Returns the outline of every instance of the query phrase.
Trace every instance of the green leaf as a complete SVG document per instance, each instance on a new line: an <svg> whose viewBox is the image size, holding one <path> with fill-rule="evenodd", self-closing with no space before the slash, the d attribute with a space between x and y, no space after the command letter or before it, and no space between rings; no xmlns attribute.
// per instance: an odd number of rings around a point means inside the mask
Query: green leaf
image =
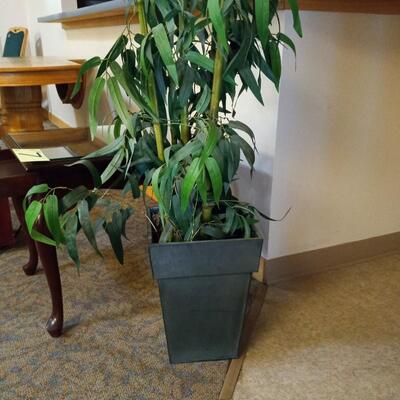
<svg viewBox="0 0 400 400"><path fill-rule="evenodd" d="M114 106L116 111L122 122L133 137L135 134L131 116L123 99L122 96L117 78L113 77L110 77L107 82L107 86Z"/></svg>
<svg viewBox="0 0 400 400"><path fill-rule="evenodd" d="M89 190L84 186L78 186L67 194L62 198L62 207L64 211L66 211L70 209L76 205L79 201L84 199L85 198L89 195Z"/></svg>
<svg viewBox="0 0 400 400"><path fill-rule="evenodd" d="M209 175L210 176L211 184L213 190L214 198L217 204L218 204L219 201L221 197L223 186L223 182L221 172L219 166L217 162L214 158L209 157L206 161L205 165Z"/></svg>
<svg viewBox="0 0 400 400"><path fill-rule="evenodd" d="M105 80L102 76L95 79L95 80L90 90L89 95L88 101L89 115L89 125L92 141L96 135L97 131L98 122L97 121L97 114L101 97L104 89L105 84Z"/></svg>
<svg viewBox="0 0 400 400"><path fill-rule="evenodd" d="M47 196L43 206L43 210L44 216L47 226L57 245L64 243L65 241L64 235L61 229L59 218L59 212L58 199L56 195L52 194L52 195Z"/></svg>
<svg viewBox="0 0 400 400"><path fill-rule="evenodd" d="M260 88L250 68L249 67L245 67L240 70L239 73L244 82L250 89L259 102L263 105L265 105L264 104Z"/></svg>
<svg viewBox="0 0 400 400"><path fill-rule="evenodd" d="M214 61L211 59L197 52L193 51L189 51L185 56L186 60L190 61L191 62L212 73L213 73L214 69Z"/></svg>
<svg viewBox="0 0 400 400"><path fill-rule="evenodd" d="M197 180L197 187L201 197L203 203L206 204L208 201L207 187L205 170L203 169L200 174Z"/></svg>
<svg viewBox="0 0 400 400"><path fill-rule="evenodd" d="M282 65L281 64L281 55L279 47L277 43L273 42L272 42L269 47L269 51L271 60L272 67L272 71L277 80L278 84L277 87L279 90L279 84L281 76Z"/></svg>
<svg viewBox="0 0 400 400"><path fill-rule="evenodd" d="M56 246L56 242L50 238L37 231L34 227L39 217L43 207L41 202L34 200L30 204L25 214L25 219L28 231L33 240L41 242L52 246Z"/></svg>
<svg viewBox="0 0 400 400"><path fill-rule="evenodd" d="M134 174L128 176L129 183L130 185L133 198L136 199L140 197L141 196L141 192L139 187L139 183L137 178Z"/></svg>
<svg viewBox="0 0 400 400"><path fill-rule="evenodd" d="M294 42L286 35L280 32L277 35L277 39L281 42L285 44L292 49L293 52L296 56L296 48Z"/></svg>
<svg viewBox="0 0 400 400"><path fill-rule="evenodd" d="M269 28L268 30L270 11L270 0L255 0L255 14L257 30L263 48L265 48L267 44L269 35Z"/></svg>
<svg viewBox="0 0 400 400"><path fill-rule="evenodd" d="M100 57L97 56L90 59L83 64L82 65L80 69L78 74L77 81L74 86L73 90L70 97L72 99L77 95L81 87L82 79L85 74L91 69L95 68L96 66L100 65L101 61Z"/></svg>
<svg viewBox="0 0 400 400"><path fill-rule="evenodd" d="M92 222L90 218L88 202L85 200L83 200L78 203L78 213L79 221L82 227L83 232L91 245L98 255L102 257L102 255L98 248L93 227Z"/></svg>
<svg viewBox="0 0 400 400"><path fill-rule="evenodd" d="M117 212L114 211L112 221L105 225L105 230L109 238L114 252L120 264L123 265L124 261L124 254L121 236L122 233L120 224L118 222L118 217Z"/></svg>
<svg viewBox="0 0 400 400"><path fill-rule="evenodd" d="M94 152L93 152L83 158L96 158L105 156L109 156L115 154L116 151L120 149L121 145L122 147L125 140L126 139L122 136L118 138L106 146L105 146Z"/></svg>
<svg viewBox="0 0 400 400"><path fill-rule="evenodd" d="M128 42L128 38L124 35L121 35L114 44L102 62L98 70L97 77L101 76L106 70L111 62L116 60L117 59L119 55L121 55L126 46Z"/></svg>
<svg viewBox="0 0 400 400"><path fill-rule="evenodd" d="M54 246L54 247L56 246L56 242L53 239L49 238L41 233L34 229L32 229L31 236L34 241L43 243L47 245Z"/></svg>
<svg viewBox="0 0 400 400"><path fill-rule="evenodd" d="M195 158L190 165L187 171L183 180L181 192L181 211L184 212L188 207L191 194L197 180L202 170L200 158Z"/></svg>
<svg viewBox="0 0 400 400"><path fill-rule="evenodd" d="M201 163L204 164L207 159L212 153L215 147L218 142L218 128L215 122L211 121L210 120L210 124L208 128L207 136L202 153L201 154Z"/></svg>
<svg viewBox="0 0 400 400"><path fill-rule="evenodd" d="M255 142L255 137L254 133L250 127L244 123L240 121L230 121L228 126L234 129L238 129L248 134L254 144Z"/></svg>
<svg viewBox="0 0 400 400"><path fill-rule="evenodd" d="M214 226L210 224L206 225L204 225L201 229L201 233L214 239L222 239L226 237L226 235L222 228L220 227Z"/></svg>
<svg viewBox="0 0 400 400"><path fill-rule="evenodd" d="M49 184L41 184L33 186L28 192L27 192L23 201L23 207L25 212L26 210L26 201L29 200L30 197L36 194L38 194L47 193L50 189L51 188L47 185Z"/></svg>
<svg viewBox="0 0 400 400"><path fill-rule="evenodd" d="M181 148L171 157L170 162L173 163L177 163L183 160L184 160L191 155L198 153L202 148L202 144L199 140L195 139L193 139L187 143Z"/></svg>
<svg viewBox="0 0 400 400"><path fill-rule="evenodd" d="M123 148L121 148L114 156L104 171L101 175L101 182L104 183L108 181L115 173L121 165L122 161L123 161L125 156L125 152Z"/></svg>
<svg viewBox="0 0 400 400"><path fill-rule="evenodd" d="M300 37L303 37L303 33L302 28L301 21L299 13L299 9L298 5L297 0L288 0L288 2L292 11L293 19L293 27Z"/></svg>
<svg viewBox="0 0 400 400"><path fill-rule="evenodd" d="M208 0L207 4L210 17L213 26L217 34L218 42L221 47L228 53L228 45L226 33L226 29L224 19L221 12L220 4L220 0Z"/></svg>
<svg viewBox="0 0 400 400"><path fill-rule="evenodd" d="M255 162L255 156L253 148L247 143L247 141L242 138L238 135L234 135L230 137L233 143L237 143L240 147L245 157L251 168L252 170Z"/></svg>
<svg viewBox="0 0 400 400"><path fill-rule="evenodd" d="M67 220L66 224L65 233L65 241L68 254L75 264L79 272L80 266L80 260L76 240L78 229L78 218L76 214L71 214Z"/></svg>
<svg viewBox="0 0 400 400"><path fill-rule="evenodd" d="M28 232L31 234L33 228L41 212L42 208L42 203L36 200L35 200L30 203L28 208L25 213L25 220L27 227Z"/></svg>
<svg viewBox="0 0 400 400"><path fill-rule="evenodd" d="M193 51L189 51L185 56L185 59L190 62L197 65L202 68L209 72L213 73L214 71L214 60L211 59L197 52ZM224 74L223 80L235 86L235 82L232 76Z"/></svg>
<svg viewBox="0 0 400 400"><path fill-rule="evenodd" d="M210 103L211 97L211 91L208 85L205 85L203 89L202 93L197 103L196 104L196 109L199 114L203 113L207 110Z"/></svg>
<svg viewBox="0 0 400 400"><path fill-rule="evenodd" d="M155 42L161 57L172 79L176 85L179 85L178 75L175 62L173 58L172 51L168 37L165 29L163 24L160 24L152 28L152 30Z"/></svg>
<svg viewBox="0 0 400 400"><path fill-rule="evenodd" d="M77 165L82 165L86 167L89 171L92 177L94 186L97 188L101 187L102 182L101 181L100 175L97 169L94 164L91 161L83 159L68 165L66 166L71 167Z"/></svg>

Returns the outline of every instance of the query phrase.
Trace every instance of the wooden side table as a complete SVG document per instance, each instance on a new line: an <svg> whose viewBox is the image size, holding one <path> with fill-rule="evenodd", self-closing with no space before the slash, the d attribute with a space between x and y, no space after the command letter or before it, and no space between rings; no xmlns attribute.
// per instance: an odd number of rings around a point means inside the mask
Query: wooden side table
<svg viewBox="0 0 400 400"><path fill-rule="evenodd" d="M26 57L8 58L0 58L0 88L1 116L0 137L9 132L14 132L43 130L43 125L44 119L41 106L42 100L42 91L41 86L57 84L74 84L77 79L81 64L57 57Z"/></svg>
<svg viewBox="0 0 400 400"><path fill-rule="evenodd" d="M30 188L34 185L46 182L51 186L64 186L73 188L82 185L93 187L92 178L87 169L80 165L69 167L65 166L71 163L72 159L56 160L40 163L21 164L10 150L1 150L0 155L0 197L12 197L17 214L27 241L29 253L29 260L23 268L27 275L33 275L36 271L39 257L43 266L51 295L52 310L46 326L48 333L54 337L61 336L63 328L63 306L62 289L57 257L56 248L32 240L27 231L22 203L25 195ZM43 149L51 147L66 146L79 156L84 156L102 147L103 143L98 141L92 142L87 128L79 129L59 129L52 131L9 134L2 139L9 148L38 148ZM100 171L105 168L110 159L92 159L92 161ZM37 230L43 234L49 235L42 215L37 223Z"/></svg>

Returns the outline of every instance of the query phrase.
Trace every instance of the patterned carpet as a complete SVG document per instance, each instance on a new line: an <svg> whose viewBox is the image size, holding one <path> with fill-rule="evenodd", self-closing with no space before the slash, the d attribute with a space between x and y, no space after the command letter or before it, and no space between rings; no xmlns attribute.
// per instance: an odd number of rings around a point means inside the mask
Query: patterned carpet
<svg viewBox="0 0 400 400"><path fill-rule="evenodd" d="M33 399L71 399L84 400L89 399L178 400L216 400L223 384L228 362L199 363L171 366L168 361L158 290L152 280L148 259L144 211L140 201L135 203L136 211L127 228L130 241L126 243L126 263L124 267L119 266L112 257L106 237L102 236L98 242L105 251L105 260L98 259L89 248L82 236L79 240L81 250L82 268L80 276L64 254L59 254L60 266L64 291L65 320L66 330L61 338L53 339L45 332L44 325L50 312L49 295L44 275L41 268L35 277L26 277L20 267L28 257L23 245L0 253L0 400Z"/></svg>

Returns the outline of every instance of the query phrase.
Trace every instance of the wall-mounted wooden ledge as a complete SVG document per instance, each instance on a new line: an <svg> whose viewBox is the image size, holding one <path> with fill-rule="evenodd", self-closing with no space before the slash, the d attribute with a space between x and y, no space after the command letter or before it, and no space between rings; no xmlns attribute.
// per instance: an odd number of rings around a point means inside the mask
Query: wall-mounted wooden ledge
<svg viewBox="0 0 400 400"><path fill-rule="evenodd" d="M125 25L128 17L131 23L137 23L137 17L132 13L128 16L126 10L127 0L114 0L112 1L68 12L63 12L43 17L38 18L38 22L47 23L62 23L63 29L93 27L119 25ZM400 14L400 0L299 0L299 4L300 10L342 12L372 13L377 14ZM288 0L280 0L280 9L289 9Z"/></svg>
<svg viewBox="0 0 400 400"><path fill-rule="evenodd" d="M104 26L125 25L128 18L131 23L136 23L137 21L136 16L131 13L127 16L127 0L114 0L112 1L71 11L67 12L63 12L38 18L38 22L43 23L61 23L64 29L84 28Z"/></svg>
<svg viewBox="0 0 400 400"><path fill-rule="evenodd" d="M340 12L364 13L373 14L400 14L400 0L298 0L300 10ZM281 6L286 9L289 9L288 0L281 0Z"/></svg>

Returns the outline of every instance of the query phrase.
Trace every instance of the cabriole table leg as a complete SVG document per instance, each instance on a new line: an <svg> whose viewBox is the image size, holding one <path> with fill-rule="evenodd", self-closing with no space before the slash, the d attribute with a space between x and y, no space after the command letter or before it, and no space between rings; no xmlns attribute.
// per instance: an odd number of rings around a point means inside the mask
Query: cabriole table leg
<svg viewBox="0 0 400 400"><path fill-rule="evenodd" d="M46 276L51 296L52 304L52 311L49 320L47 321L46 328L49 334L53 337L57 337L61 336L63 329L63 306L62 289L59 269L57 257L56 248L39 242L36 243L39 254ZM37 224L37 228L39 232L49 237L49 233L42 214Z"/></svg>
<svg viewBox="0 0 400 400"><path fill-rule="evenodd" d="M37 270L38 262L38 255L35 243L32 239L27 231L27 227L25 221L23 206L23 197L13 197L13 202L16 213L19 221L28 247L29 253L29 259L28 263L23 266L23 269L26 275L30 276L35 274Z"/></svg>

